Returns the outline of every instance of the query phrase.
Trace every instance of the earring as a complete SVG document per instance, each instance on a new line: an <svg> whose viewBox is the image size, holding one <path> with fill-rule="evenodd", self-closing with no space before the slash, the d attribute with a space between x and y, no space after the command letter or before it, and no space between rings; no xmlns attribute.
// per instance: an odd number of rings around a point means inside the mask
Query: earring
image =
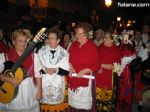
<svg viewBox="0 0 150 112"><path fill-rule="evenodd" d="M56 42L59 43L61 41L59 40Z"/></svg>

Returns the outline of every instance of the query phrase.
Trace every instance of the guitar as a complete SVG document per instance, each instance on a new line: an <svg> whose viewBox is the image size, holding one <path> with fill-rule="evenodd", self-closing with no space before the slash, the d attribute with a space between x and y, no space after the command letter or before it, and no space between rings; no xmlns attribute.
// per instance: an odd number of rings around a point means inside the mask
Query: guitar
<svg viewBox="0 0 150 112"><path fill-rule="evenodd" d="M28 55L33 49L38 42L45 39L46 36L47 38L47 30L46 28L42 28L37 34L34 38L33 41L30 42L28 46L23 53L16 62L17 63L14 63L10 61L6 61L4 64L4 69L2 73L3 73L3 75L10 77L17 78L18 83L19 83L24 79L27 77L25 72L25 69L19 65L21 65L21 64L25 59ZM0 81L0 102L4 104L8 103L14 99L17 95L18 91L18 87L19 86L15 87L11 84L7 82L3 81Z"/></svg>

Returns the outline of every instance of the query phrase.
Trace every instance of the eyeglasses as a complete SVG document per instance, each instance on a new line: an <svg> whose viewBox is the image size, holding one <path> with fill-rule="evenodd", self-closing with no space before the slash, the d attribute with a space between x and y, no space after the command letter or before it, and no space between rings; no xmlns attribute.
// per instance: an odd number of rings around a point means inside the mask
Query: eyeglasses
<svg viewBox="0 0 150 112"><path fill-rule="evenodd" d="M85 34L85 32L81 32L83 33L75 34L76 37L80 37L81 35Z"/></svg>

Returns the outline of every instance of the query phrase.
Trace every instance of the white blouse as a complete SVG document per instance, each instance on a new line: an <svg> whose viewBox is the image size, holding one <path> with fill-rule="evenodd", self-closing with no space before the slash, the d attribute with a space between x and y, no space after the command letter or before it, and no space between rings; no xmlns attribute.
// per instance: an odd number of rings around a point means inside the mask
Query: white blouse
<svg viewBox="0 0 150 112"><path fill-rule="evenodd" d="M65 87L65 83L64 76L62 76L56 73L55 73L51 75L47 74L43 74L42 77L42 98L41 102L43 103L50 104L58 104L63 102L64 98ZM42 67L43 70L45 70L45 68L61 68L65 70L69 71L69 55L67 51L63 48L60 46L59 46L55 49L50 48L50 47L48 44L47 46L43 46L38 52L40 60ZM50 50L55 50L54 57Z"/></svg>
<svg viewBox="0 0 150 112"><path fill-rule="evenodd" d="M39 105L39 101L36 100L36 98L37 88L33 82L32 77L28 77L26 78L20 83L17 96L9 103L8 104L4 104L0 103L0 110L8 111L9 112L14 112L12 111L19 112L40 112ZM40 71L41 68L39 64L36 63L40 63L39 60L38 55L36 54L34 54L34 67L35 77L39 77L40 75L39 71ZM5 57L3 53L1 53L0 56L0 62L1 64L5 62L5 58L3 57Z"/></svg>

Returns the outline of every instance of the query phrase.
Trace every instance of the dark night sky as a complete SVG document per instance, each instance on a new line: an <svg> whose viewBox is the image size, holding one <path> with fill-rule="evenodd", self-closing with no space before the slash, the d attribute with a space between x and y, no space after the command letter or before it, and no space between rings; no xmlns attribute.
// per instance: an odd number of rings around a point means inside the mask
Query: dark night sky
<svg viewBox="0 0 150 112"><path fill-rule="evenodd" d="M127 19L135 20L136 22L135 26L136 25L137 26L147 23L150 25L150 0L112 0L112 4L111 7L108 8L106 7L104 1L106 0L99 0L95 1L97 2L95 7L97 11L98 15L99 13L100 18L102 21L103 22L107 22L109 23L117 19L115 18L118 16L122 17L123 20L129 20ZM149 7L122 7L118 6L118 3L149 3ZM147 18L149 19L144 19Z"/></svg>
<svg viewBox="0 0 150 112"><path fill-rule="evenodd" d="M111 7L107 8L105 5L105 0L71 0L71 2L76 1L78 3L82 4L84 7L87 3L88 4L88 8L86 5L86 8L97 10L96 11L99 16L100 23L101 22L105 24L111 24L113 20L114 21L115 21L117 16L123 17L122 18L122 20L129 20L127 19L135 20L137 23L137 25L140 25L144 23L145 22L145 18L147 18L146 20L146 24L147 22L150 26L150 0L112 0L112 4ZM120 7L119 8L118 3L149 3L149 7ZM7 0L1 0L1 4L0 5L1 9L0 12L6 12L6 14L8 10L7 5ZM64 1L62 0L61 0L62 2ZM89 13L88 11L87 13ZM20 13L20 10L19 11Z"/></svg>

